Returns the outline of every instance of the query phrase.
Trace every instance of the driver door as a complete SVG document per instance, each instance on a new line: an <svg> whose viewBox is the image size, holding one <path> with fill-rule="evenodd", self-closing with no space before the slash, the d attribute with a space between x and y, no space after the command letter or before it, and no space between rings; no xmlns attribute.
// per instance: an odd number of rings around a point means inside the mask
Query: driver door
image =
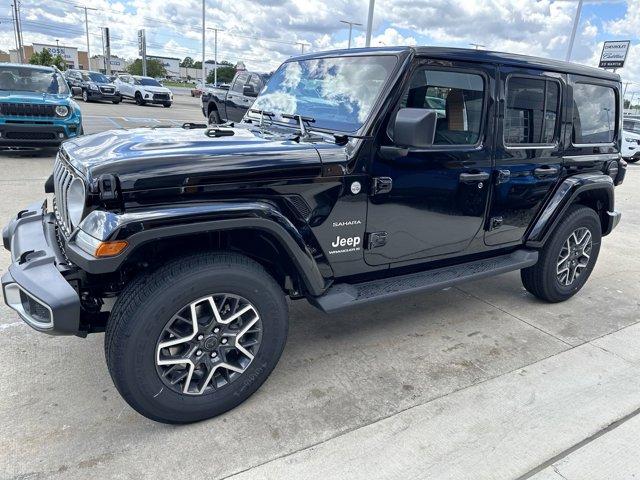
<svg viewBox="0 0 640 480"><path fill-rule="evenodd" d="M365 260L370 266L405 262L409 263L465 252L476 237L482 238L491 183L493 142L491 133L494 114L493 97L495 82L495 67L489 65L465 64L461 62L448 62L446 67L423 59L414 65L409 84L396 108L414 108L435 111L437 118L435 138L433 146L420 149L410 148L392 156L377 147L371 166L372 184L367 217L368 247L365 251ZM379 141L379 145L395 146L393 138L395 114L392 114L386 130Z"/></svg>

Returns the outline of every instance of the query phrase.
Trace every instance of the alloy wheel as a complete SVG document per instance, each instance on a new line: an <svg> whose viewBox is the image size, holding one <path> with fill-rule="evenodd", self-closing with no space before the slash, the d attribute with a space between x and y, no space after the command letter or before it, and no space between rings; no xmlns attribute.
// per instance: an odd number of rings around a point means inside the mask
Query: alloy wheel
<svg viewBox="0 0 640 480"><path fill-rule="evenodd" d="M223 293L200 298L183 307L167 322L157 342L156 351L156 369L163 383L177 393L196 395L211 393L237 380L252 362L260 347L262 336L262 323L257 310L250 302L241 296Z"/></svg>
<svg viewBox="0 0 640 480"><path fill-rule="evenodd" d="M569 236L564 243L557 260L557 277L560 285L567 286L572 285L581 274L588 266L593 245L591 231L584 226L573 231Z"/></svg>

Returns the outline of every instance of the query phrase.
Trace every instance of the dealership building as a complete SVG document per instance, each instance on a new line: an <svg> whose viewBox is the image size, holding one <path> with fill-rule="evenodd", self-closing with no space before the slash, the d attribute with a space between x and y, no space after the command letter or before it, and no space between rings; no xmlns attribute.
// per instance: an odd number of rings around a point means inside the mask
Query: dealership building
<svg viewBox="0 0 640 480"><path fill-rule="evenodd" d="M63 58L66 64L67 68L86 69L89 65L89 61L87 52L79 50L75 47L64 46L62 45L38 44L34 43L33 45L24 45L22 48L23 56L26 64L34 53L39 53L46 49L54 56L59 55ZM20 59L17 50L9 50L10 61L14 63L19 63Z"/></svg>
<svg viewBox="0 0 640 480"><path fill-rule="evenodd" d="M156 60L160 62L164 67L166 71L166 78L178 78L181 76L180 65L181 60L179 58L169 57L155 56L147 55L147 60Z"/></svg>

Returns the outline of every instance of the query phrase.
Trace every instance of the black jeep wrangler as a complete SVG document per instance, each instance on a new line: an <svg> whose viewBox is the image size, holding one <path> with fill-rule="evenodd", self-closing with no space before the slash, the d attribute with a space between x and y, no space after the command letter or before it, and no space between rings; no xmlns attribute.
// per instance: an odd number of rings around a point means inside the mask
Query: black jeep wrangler
<svg viewBox="0 0 640 480"><path fill-rule="evenodd" d="M116 130L64 142L44 191L55 194L52 203L39 202L18 213L3 232L4 247L11 250L12 263L1 281L5 300L32 328L49 334L82 336L105 330L106 361L116 387L130 405L145 416L163 422L189 422L215 416L243 402L266 380L281 355L287 336L287 299L305 299L327 313L401 295L429 291L518 269L527 290L540 299L553 303L569 299L585 284L596 263L602 240L621 219L614 207L614 187L624 179L626 164L620 157L621 115L621 83L618 75L573 64L507 54L443 48L384 48L326 52L290 59L278 69L241 123L215 126L185 124L183 128Z"/></svg>

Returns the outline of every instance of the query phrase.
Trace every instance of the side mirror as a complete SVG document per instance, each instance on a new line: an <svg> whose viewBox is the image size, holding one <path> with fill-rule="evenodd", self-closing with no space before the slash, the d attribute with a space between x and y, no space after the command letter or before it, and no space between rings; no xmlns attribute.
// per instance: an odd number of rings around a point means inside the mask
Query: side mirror
<svg viewBox="0 0 640 480"><path fill-rule="evenodd" d="M424 148L432 146L434 143L437 123L437 114L435 111L415 108L403 108L398 111L395 119L393 136L395 144L402 147L415 148Z"/></svg>
<svg viewBox="0 0 640 480"><path fill-rule="evenodd" d="M253 85L244 85L243 90L243 94L246 96L253 97L257 97L257 93L254 89Z"/></svg>
<svg viewBox="0 0 640 480"><path fill-rule="evenodd" d="M82 95L82 89L79 87L72 87L71 90L72 90L72 94L73 96L77 96Z"/></svg>

